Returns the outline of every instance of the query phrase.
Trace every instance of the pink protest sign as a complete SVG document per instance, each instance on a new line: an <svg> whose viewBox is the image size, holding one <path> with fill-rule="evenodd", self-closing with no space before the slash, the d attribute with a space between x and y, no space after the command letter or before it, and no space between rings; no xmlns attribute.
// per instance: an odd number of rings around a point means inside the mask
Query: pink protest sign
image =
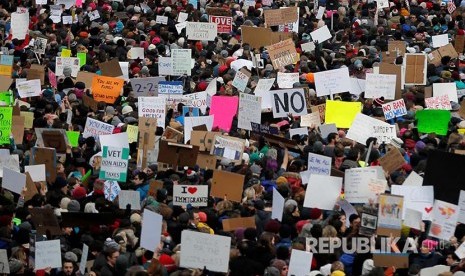
<svg viewBox="0 0 465 276"><path fill-rule="evenodd" d="M214 116L213 128L218 127L223 130L225 130L229 132L231 127L233 118L237 113L239 101L238 102L238 97L222 96L213 96L212 98L210 112L209 114Z"/></svg>
<svg viewBox="0 0 465 276"><path fill-rule="evenodd" d="M49 81L52 87L57 88L57 81L56 76L54 72L52 70L48 69L48 75Z"/></svg>

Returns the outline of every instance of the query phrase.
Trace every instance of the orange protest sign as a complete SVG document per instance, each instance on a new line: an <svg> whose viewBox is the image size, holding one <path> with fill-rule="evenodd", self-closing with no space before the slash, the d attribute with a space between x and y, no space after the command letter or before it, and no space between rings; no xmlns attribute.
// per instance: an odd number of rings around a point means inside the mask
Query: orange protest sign
<svg viewBox="0 0 465 276"><path fill-rule="evenodd" d="M124 84L124 80L122 79L110 77L100 76L94 76L92 83L92 90L93 98L97 101L102 101L111 104L113 104L119 96Z"/></svg>

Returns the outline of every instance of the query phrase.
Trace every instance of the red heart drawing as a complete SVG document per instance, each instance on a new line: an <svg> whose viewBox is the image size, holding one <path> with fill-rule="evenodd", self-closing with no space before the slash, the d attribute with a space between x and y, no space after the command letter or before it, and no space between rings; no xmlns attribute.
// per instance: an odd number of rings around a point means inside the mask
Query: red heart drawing
<svg viewBox="0 0 465 276"><path fill-rule="evenodd" d="M196 193L197 189L196 187L189 187L188 190L189 193L194 194Z"/></svg>
<svg viewBox="0 0 465 276"><path fill-rule="evenodd" d="M433 207L425 208L427 207L424 208L427 213L430 213L432 211Z"/></svg>

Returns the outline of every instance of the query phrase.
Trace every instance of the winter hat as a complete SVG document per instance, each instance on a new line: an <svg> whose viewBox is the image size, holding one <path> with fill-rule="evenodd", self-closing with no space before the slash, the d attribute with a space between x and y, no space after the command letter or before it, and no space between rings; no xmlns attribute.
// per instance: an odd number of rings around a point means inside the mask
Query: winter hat
<svg viewBox="0 0 465 276"><path fill-rule="evenodd" d="M104 243L103 250L104 251L108 253L121 250L120 249L120 245L113 240L114 239L109 238L108 237Z"/></svg>
<svg viewBox="0 0 465 276"><path fill-rule="evenodd" d="M285 177L281 176L276 179L276 183L278 186L288 184L288 180Z"/></svg>
<svg viewBox="0 0 465 276"><path fill-rule="evenodd" d="M130 216L130 220L131 224L136 224L136 223L140 224L141 222L141 216L137 213L135 213Z"/></svg>
<svg viewBox="0 0 465 276"><path fill-rule="evenodd" d="M418 152L419 151L423 150L426 146L426 144L422 141L418 141L417 143L416 141L415 148Z"/></svg>
<svg viewBox="0 0 465 276"><path fill-rule="evenodd" d="M316 220L320 218L322 214L322 213L321 209L317 208L312 208L310 212L310 215L309 216L311 220Z"/></svg>
<svg viewBox="0 0 465 276"><path fill-rule="evenodd" d="M375 267L374 265L374 261L372 259L368 259L364 261L362 269L362 274L365 275L372 271Z"/></svg>
<svg viewBox="0 0 465 276"><path fill-rule="evenodd" d="M76 200L71 200L68 205L67 208L69 212L79 212L80 210L80 203Z"/></svg>
<svg viewBox="0 0 465 276"><path fill-rule="evenodd" d="M131 112L133 112L133 108L131 106L127 105L125 106L124 106L122 110L122 114L125 115Z"/></svg>
<svg viewBox="0 0 465 276"><path fill-rule="evenodd" d="M115 115L115 111L114 107L110 106L107 106L105 110L105 113L109 115Z"/></svg>
<svg viewBox="0 0 465 276"><path fill-rule="evenodd" d="M285 261L279 259L275 259L272 263L272 265L271 266L276 268L280 271L282 271L285 266L287 265Z"/></svg>
<svg viewBox="0 0 465 276"><path fill-rule="evenodd" d="M276 235L279 231L280 226L281 228L281 224L276 220L269 220L266 224L264 230L267 232L276 233Z"/></svg>
<svg viewBox="0 0 465 276"><path fill-rule="evenodd" d="M66 260L76 263L78 262L78 258L76 254L70 251L69 251L65 253L64 258Z"/></svg>
<svg viewBox="0 0 465 276"><path fill-rule="evenodd" d="M79 200L86 197L87 193L85 188L80 186L76 188L75 188L72 193L73 198L77 200Z"/></svg>
<svg viewBox="0 0 465 276"><path fill-rule="evenodd" d="M159 262L165 267L168 272L171 272L175 270L176 268L175 262L172 257L166 254L162 254L159 258Z"/></svg>
<svg viewBox="0 0 465 276"><path fill-rule="evenodd" d="M61 199L60 204L60 208L63 209L67 209L68 205L71 200L69 197L65 197Z"/></svg>
<svg viewBox="0 0 465 276"><path fill-rule="evenodd" d="M374 103L373 101L374 106L381 107L384 103L384 97L382 97L374 99Z"/></svg>
<svg viewBox="0 0 465 276"><path fill-rule="evenodd" d="M401 148L404 143L403 142L400 138L395 137L391 139L390 144L391 145L399 149Z"/></svg>
<svg viewBox="0 0 465 276"><path fill-rule="evenodd" d="M267 267L264 272L264 276L279 276L281 275L279 270L275 267L272 266L268 267Z"/></svg>
<svg viewBox="0 0 465 276"><path fill-rule="evenodd" d="M284 205L284 211L288 213L292 213L297 207L298 209L298 205L296 201L292 199L290 199L286 201Z"/></svg>

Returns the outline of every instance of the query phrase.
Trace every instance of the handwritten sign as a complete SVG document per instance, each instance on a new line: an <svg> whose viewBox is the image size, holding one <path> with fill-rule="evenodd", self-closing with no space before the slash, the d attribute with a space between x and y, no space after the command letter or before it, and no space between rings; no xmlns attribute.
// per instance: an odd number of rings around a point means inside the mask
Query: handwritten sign
<svg viewBox="0 0 465 276"><path fill-rule="evenodd" d="M127 204L130 204L132 210L139 210L141 209L140 200L140 193L137 191L121 190L118 196L119 209L126 209Z"/></svg>
<svg viewBox="0 0 465 276"><path fill-rule="evenodd" d="M316 112L314 112L309 114L301 116L301 120L300 125L303 127L316 127L320 126L321 123L320 118L320 114Z"/></svg>
<svg viewBox="0 0 465 276"><path fill-rule="evenodd" d="M369 137L376 137L380 143L384 142L389 143L392 139L396 137L396 130L394 125L390 125L386 123L376 119L368 116L358 112L347 134L347 138L351 139L360 143L364 145Z"/></svg>
<svg viewBox="0 0 465 276"><path fill-rule="evenodd" d="M288 7L290 8L278 9L268 9L264 11L265 20L266 24L268 27L273 26L283 25L294 22L299 19L298 18L298 9L294 7Z"/></svg>
<svg viewBox="0 0 465 276"><path fill-rule="evenodd" d="M208 186L204 185L173 185L173 206L186 206L189 204L194 207L202 207L207 206L208 202Z"/></svg>
<svg viewBox="0 0 465 276"><path fill-rule="evenodd" d="M92 83L92 90L93 98L97 101L102 101L111 104L113 104L119 96L122 90L124 84L124 80L117 78L101 76L94 76Z"/></svg>
<svg viewBox="0 0 465 276"><path fill-rule="evenodd" d="M107 124L91 118L87 118L83 134L84 139L85 138L93 136L97 141L100 135L108 135L113 133L114 127L113 125Z"/></svg>
<svg viewBox="0 0 465 276"><path fill-rule="evenodd" d="M244 129L248 130L252 130L251 123L255 123L260 124L261 120L261 110L256 107L261 105L261 97L247 94L241 92L239 99L238 127Z"/></svg>
<svg viewBox="0 0 465 276"><path fill-rule="evenodd" d="M449 97L447 94L444 94L444 95L426 98L425 99L425 104L428 109L429 109L450 110L451 108Z"/></svg>
<svg viewBox="0 0 465 276"><path fill-rule="evenodd" d="M251 74L247 69L243 68L236 72L236 73L232 83L233 86L237 88L240 92L244 92L248 82L251 75Z"/></svg>
<svg viewBox="0 0 465 276"><path fill-rule="evenodd" d="M277 83L280 89L281 88L293 88L293 86L295 83L299 83L299 73L286 73L278 72L277 79Z"/></svg>
<svg viewBox="0 0 465 276"><path fill-rule="evenodd" d="M41 83L39 79L35 79L33 80L23 81L19 83L17 81L16 86L16 87L21 98L32 97L39 96L42 94L41 87Z"/></svg>
<svg viewBox="0 0 465 276"><path fill-rule="evenodd" d="M288 89L286 90L274 90L269 92L272 94L273 102L273 118L287 117L288 114L291 113L294 115L307 115L307 109L306 105L305 94L303 89Z"/></svg>
<svg viewBox="0 0 465 276"><path fill-rule="evenodd" d="M273 66L277 70L283 67L291 64L295 64L299 59L294 43L292 39L288 39L283 41L282 41L267 47Z"/></svg>
<svg viewBox="0 0 465 276"><path fill-rule="evenodd" d="M317 96L324 96L337 93L349 91L351 84L348 68L341 68L339 69L331 70L320 72L314 73L315 84Z"/></svg>
<svg viewBox="0 0 465 276"><path fill-rule="evenodd" d="M10 137L13 119L12 120L13 108L11 107L0 107L0 145L5 144L10 144Z"/></svg>
<svg viewBox="0 0 465 276"><path fill-rule="evenodd" d="M183 250L181 251L180 262L180 267L198 268L202 269L205 267L211 271L228 273L229 258L231 242L231 238L223 236L215 235L185 230L181 235L181 243L183 246Z"/></svg>
<svg viewBox="0 0 465 276"><path fill-rule="evenodd" d="M171 61L172 67L171 69L172 75L177 76L187 75L190 76L191 74L191 49L172 49L171 52Z"/></svg>
<svg viewBox="0 0 465 276"><path fill-rule="evenodd" d="M159 82L165 80L165 78L163 77L150 77L148 78L135 78L131 79L131 83L132 89L135 95L135 97L144 96L157 96L158 94L158 86Z"/></svg>
<svg viewBox="0 0 465 276"><path fill-rule="evenodd" d="M178 94L178 95L183 93L183 85L182 81L160 81L158 84L158 93L160 94L167 95L174 94Z"/></svg>
<svg viewBox="0 0 465 276"><path fill-rule="evenodd" d="M217 28L216 23L193 22L187 22L186 27L186 34L189 40L211 41L214 41L217 36Z"/></svg>
<svg viewBox="0 0 465 276"><path fill-rule="evenodd" d="M158 62L158 67L159 75L162 76L172 75L172 61L171 57L159 57ZM134 79L131 80L131 81L132 82Z"/></svg>
<svg viewBox="0 0 465 276"><path fill-rule="evenodd" d="M326 175L330 175L331 173L331 157L329 157L312 153L308 153L308 170L309 170L311 174Z"/></svg>
<svg viewBox="0 0 465 276"><path fill-rule="evenodd" d="M402 99L398 99L400 100L393 101L382 105L382 107L386 120L389 120L398 117L400 117L407 114L406 106L404 100Z"/></svg>
<svg viewBox="0 0 465 276"><path fill-rule="evenodd" d="M34 268L38 270L43 269L49 267L54 268L58 268L62 266L60 240L51 240L47 241L41 241L35 243L35 266Z"/></svg>
<svg viewBox="0 0 465 276"><path fill-rule="evenodd" d="M165 115L166 111L165 98L161 97L138 97L138 109L139 117L143 117L156 118L157 120L157 125L164 128L165 126Z"/></svg>
<svg viewBox="0 0 465 276"><path fill-rule="evenodd" d="M384 74L373 74L367 73L366 75L365 98L378 98L383 97L391 100L395 99L396 85L396 75Z"/></svg>

